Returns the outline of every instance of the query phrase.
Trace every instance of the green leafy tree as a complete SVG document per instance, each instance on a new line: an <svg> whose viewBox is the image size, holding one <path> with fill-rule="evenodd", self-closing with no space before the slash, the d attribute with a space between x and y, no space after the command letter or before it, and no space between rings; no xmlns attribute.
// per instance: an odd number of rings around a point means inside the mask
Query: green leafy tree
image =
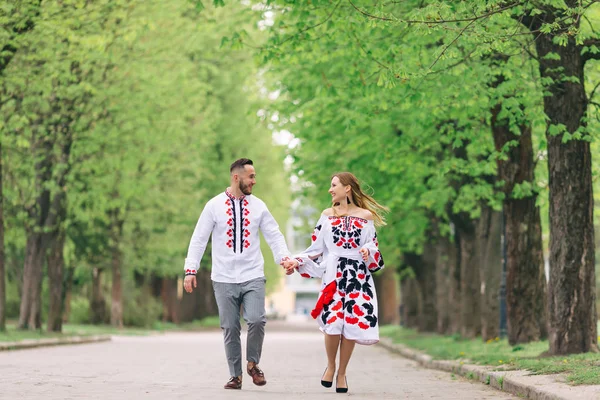
<svg viewBox="0 0 600 400"><path fill-rule="evenodd" d="M0 12L0 20L4 28L0 34L0 78L4 75L4 71L11 61L18 49L18 44L20 37L31 31L35 25L35 21L39 14L40 1L18 1L11 4L6 4ZM3 152L3 136L0 136L0 331L5 330L6 312L6 288L5 245L4 199L3 160L2 156ZM1 101L0 108L1 108L4 101Z"/></svg>

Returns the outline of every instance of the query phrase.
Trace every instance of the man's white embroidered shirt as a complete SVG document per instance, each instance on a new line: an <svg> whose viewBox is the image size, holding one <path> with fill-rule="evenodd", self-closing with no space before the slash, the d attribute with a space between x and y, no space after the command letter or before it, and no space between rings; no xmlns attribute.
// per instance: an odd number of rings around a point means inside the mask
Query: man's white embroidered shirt
<svg viewBox="0 0 600 400"><path fill-rule="evenodd" d="M260 248L259 228L273 253L275 261L278 265L283 258L290 256L286 243L277 223L263 201L253 195L236 198L227 191L213 198L207 203L200 216L190 242L184 268L186 274L196 274L210 237L212 233L212 266L211 279L216 282L235 283L241 283L264 276L264 261Z"/></svg>

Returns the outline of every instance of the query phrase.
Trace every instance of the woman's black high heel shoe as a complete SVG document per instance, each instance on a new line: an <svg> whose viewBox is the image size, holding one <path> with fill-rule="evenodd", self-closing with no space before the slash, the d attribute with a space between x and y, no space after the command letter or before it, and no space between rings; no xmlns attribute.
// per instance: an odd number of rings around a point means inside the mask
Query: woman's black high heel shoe
<svg viewBox="0 0 600 400"><path fill-rule="evenodd" d="M321 380L321 385L327 388L328 388L332 387L333 381L326 381L322 379ZM324 375L327 370L327 367L323 374L323 378L324 376Z"/></svg>
<svg viewBox="0 0 600 400"><path fill-rule="evenodd" d="M341 388L337 387L337 382L336 385L336 393L346 393L348 392L348 388L347 379L345 376L346 387L345 388Z"/></svg>

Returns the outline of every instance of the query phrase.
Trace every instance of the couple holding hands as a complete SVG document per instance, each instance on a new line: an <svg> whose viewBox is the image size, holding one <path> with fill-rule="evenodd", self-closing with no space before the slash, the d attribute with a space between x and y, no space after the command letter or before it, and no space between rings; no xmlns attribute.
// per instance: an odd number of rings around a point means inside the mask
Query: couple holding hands
<svg viewBox="0 0 600 400"><path fill-rule="evenodd" d="M345 394L348 390L346 370L356 343L368 345L379 342L377 301L372 274L385 266L379 250L375 226L385 225L383 214L388 210L362 191L356 177L347 171L333 175L329 191L332 198L332 207L323 211L312 234L312 243L304 252L291 256L275 220L263 201L252 195L252 189L256 182L256 173L251 159L239 159L230 166L231 183L229 188L209 201L202 212L191 239L186 260L184 288L190 294L196 285L196 272L212 233L212 267L211 276L225 343L225 350L231 377L224 387L228 389L242 389L242 378L240 308L248 326L247 345L247 372L257 386L266 385L265 373L258 367L264 338L265 314L265 290L264 261L260 250L259 229L271 248L276 261L282 265L288 275L296 271L306 278L322 278L322 285L318 300L310 315L318 321L320 329L324 334L328 364L321 378L321 385L330 388L336 379L336 392ZM339 365L335 361L339 351Z"/></svg>

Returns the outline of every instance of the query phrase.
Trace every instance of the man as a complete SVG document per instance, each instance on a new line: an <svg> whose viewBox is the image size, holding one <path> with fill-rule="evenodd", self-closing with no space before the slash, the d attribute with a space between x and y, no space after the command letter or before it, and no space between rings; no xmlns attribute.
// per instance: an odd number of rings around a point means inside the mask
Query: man
<svg viewBox="0 0 600 400"><path fill-rule="evenodd" d="M230 168L230 187L224 192L211 199L206 205L200 216L191 239L185 264L185 273L184 288L189 294L196 286L196 273L210 237L212 233L212 267L211 278L219 313L220 323L224 336L225 350L231 377L224 387L226 389L242 389L242 372L240 330L240 306L243 311L243 316L248 326L247 345L247 372L252 378L255 385L262 386L267 383L264 374L258 366L262 349L266 321L265 312L265 289L264 262L260 249L259 228L274 254L276 263L280 264L289 259L289 251L278 225L263 201L251 195L253 187L256 183L256 173L251 160L243 158L234 162Z"/></svg>

